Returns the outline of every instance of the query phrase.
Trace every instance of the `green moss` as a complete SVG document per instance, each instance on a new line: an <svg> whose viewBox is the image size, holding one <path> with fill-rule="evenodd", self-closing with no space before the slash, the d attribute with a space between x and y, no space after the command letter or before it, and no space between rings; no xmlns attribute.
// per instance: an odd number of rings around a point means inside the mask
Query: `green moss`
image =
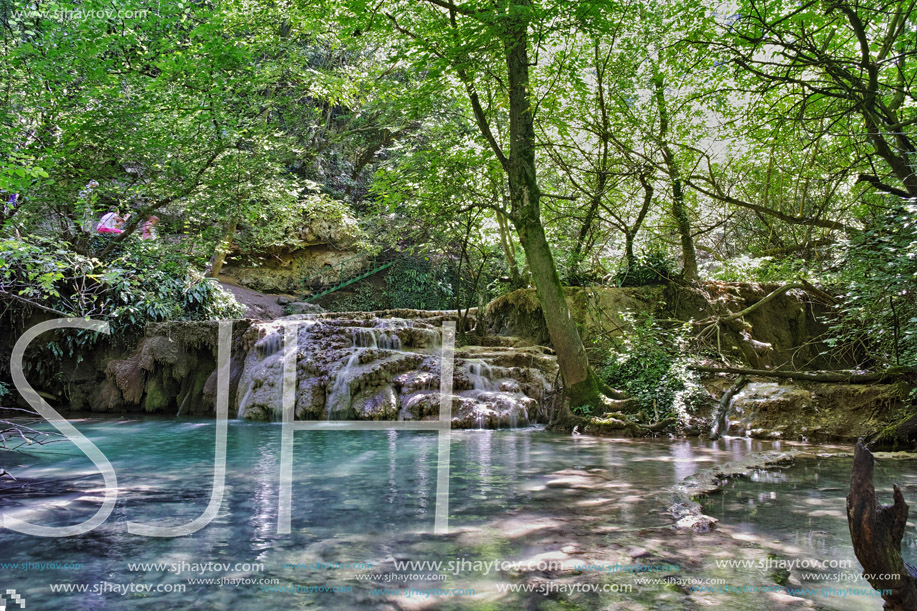
<svg viewBox="0 0 917 611"><path fill-rule="evenodd" d="M161 379L157 376L150 378L147 382L145 389L144 403L143 403L145 411L150 412L158 412L163 410L168 404L168 397Z"/></svg>
<svg viewBox="0 0 917 611"><path fill-rule="evenodd" d="M873 447L891 450L913 450L917 439L917 433L915 433L915 418L917 418L917 406L913 405L900 409L893 419L891 423L886 426L877 434L872 442Z"/></svg>

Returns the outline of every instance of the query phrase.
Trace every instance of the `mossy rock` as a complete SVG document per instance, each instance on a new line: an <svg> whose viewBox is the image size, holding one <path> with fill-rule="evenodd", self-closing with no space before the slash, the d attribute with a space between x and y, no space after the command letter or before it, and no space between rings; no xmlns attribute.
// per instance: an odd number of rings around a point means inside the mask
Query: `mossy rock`
<svg viewBox="0 0 917 611"><path fill-rule="evenodd" d="M152 413L159 412L165 409L169 402L169 398L161 378L157 376L149 379L146 384L143 405L146 412Z"/></svg>

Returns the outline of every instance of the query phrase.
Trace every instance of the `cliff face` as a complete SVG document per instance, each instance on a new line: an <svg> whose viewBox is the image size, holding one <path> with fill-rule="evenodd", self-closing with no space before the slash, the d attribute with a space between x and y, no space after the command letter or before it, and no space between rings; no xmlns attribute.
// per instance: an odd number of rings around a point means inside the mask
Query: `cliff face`
<svg viewBox="0 0 917 611"><path fill-rule="evenodd" d="M228 255L221 273L240 285L258 291L296 295L303 293L304 288L311 290L336 283L342 273L346 276L352 276L366 269L372 259L372 255L366 255L365 237L359 228L357 220L342 207L318 195L316 205L310 206L299 223L287 227L276 236L272 246L253 249L245 252L235 249Z"/></svg>
<svg viewBox="0 0 917 611"><path fill-rule="evenodd" d="M365 270L373 257L363 256L353 250L340 250L324 245L297 248L276 249L270 252L233 257L223 268L221 273L242 286L263 292L299 295L306 289L310 290L334 284L343 273L346 278ZM304 281L309 285L304 287Z"/></svg>
<svg viewBox="0 0 917 611"><path fill-rule="evenodd" d="M700 320L746 309L767 296L778 285L705 283L700 289L673 285L630 288L601 287L565 289L568 304L585 340L597 335L620 336L627 333L633 320L649 314L659 319ZM808 299L804 293L791 291L768 302L744 318L748 325L737 319L725 324L719 339L721 354L735 358L753 368L774 368L786 364L801 369L837 367L820 354L827 347L817 340L826 331L826 326L818 317L827 313L826 307ZM487 305L481 319L487 333L498 335L515 335L546 346L550 342L534 289L522 289L499 298Z"/></svg>
<svg viewBox="0 0 917 611"><path fill-rule="evenodd" d="M83 374L72 373L69 377L68 401L63 407L70 410L108 413L139 412L179 415L210 415L214 413L216 386L217 322L169 322L149 324L143 336L132 351L100 350L92 358L93 367L83 368ZM231 351L230 370L230 405L233 405L245 355L238 348ZM233 321L233 348L241 347L246 332L252 323L251 319Z"/></svg>

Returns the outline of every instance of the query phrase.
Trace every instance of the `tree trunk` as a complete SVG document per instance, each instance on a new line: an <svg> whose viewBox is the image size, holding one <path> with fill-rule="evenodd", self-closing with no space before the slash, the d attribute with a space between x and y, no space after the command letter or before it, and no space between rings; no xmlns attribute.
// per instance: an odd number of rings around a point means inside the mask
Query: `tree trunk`
<svg viewBox="0 0 917 611"><path fill-rule="evenodd" d="M859 442L856 447L849 494L847 498L847 509L848 523L855 553L864 570L864 574L874 589L882 591L885 611L912 611L917 609L917 571L903 560L901 552L901 543L907 523L908 507L897 483L893 489L893 505L880 505L877 500L873 482L874 456Z"/></svg>
<svg viewBox="0 0 917 611"><path fill-rule="evenodd" d="M209 276L213 278L218 278L220 272L231 244L232 238L236 231L238 223L237 219L232 219L228 225L211 259L211 266Z"/></svg>
<svg viewBox="0 0 917 611"><path fill-rule="evenodd" d="M662 76L657 74L654 78L655 95L660 124L660 140L659 144L662 151L664 163L672 185L672 211L680 236L682 248L683 278L690 282L697 281L698 275L696 253L691 232L691 227L684 198L684 192L679 165L668 142L668 116L664 93L665 85Z"/></svg>
<svg viewBox="0 0 917 611"><path fill-rule="evenodd" d="M572 406L588 404L595 405L599 399L599 385L589 365L588 358L576 325L569 311L562 286L541 222L529 220L515 224L518 232L542 309L549 336L557 355L558 365Z"/></svg>
<svg viewBox="0 0 917 611"><path fill-rule="evenodd" d="M508 76L510 128L510 152L506 165L513 216L512 220L518 233L541 305L549 336L557 354L558 364L571 405L599 405L599 386L590 366L583 343L568 308L562 286L540 217L540 191L536 179L534 119L530 96L528 45L528 26L532 8L531 0L513 0L506 18L504 40Z"/></svg>
<svg viewBox="0 0 917 611"><path fill-rule="evenodd" d="M634 243L635 233L629 230L625 232L625 257L627 274L630 275L636 268L637 263L634 251Z"/></svg>
<svg viewBox="0 0 917 611"><path fill-rule="evenodd" d="M497 212L496 214L498 225L501 244L503 250L510 276L512 288L523 288L523 283L522 278L518 268L515 256L513 252L514 248L506 219L502 213Z"/></svg>
<svg viewBox="0 0 917 611"><path fill-rule="evenodd" d="M578 234L578 238L574 245L573 250L570 256L567 278L569 283L579 283L579 269L582 262L584 249L587 241L587 237L597 215L598 209L601 202L601 196L604 190L605 177L603 172L599 178L599 184L593 197L585 218Z"/></svg>
<svg viewBox="0 0 917 611"><path fill-rule="evenodd" d="M479 130L497 157L507 176L511 210L507 216L517 230L542 309L550 339L556 351L559 369L572 405L601 405L599 383L590 368L585 349L567 305L555 263L546 239L540 215L540 190L537 183L535 158L536 142L529 75L528 28L533 15L532 0L508 0L506 6L497 11L501 27L499 35L503 43L506 63L509 104L509 152L508 156L491 129L476 89L467 71L460 64L454 67L465 87ZM457 29L456 7L449 7L449 24ZM558 419L569 422L573 414L563 409Z"/></svg>

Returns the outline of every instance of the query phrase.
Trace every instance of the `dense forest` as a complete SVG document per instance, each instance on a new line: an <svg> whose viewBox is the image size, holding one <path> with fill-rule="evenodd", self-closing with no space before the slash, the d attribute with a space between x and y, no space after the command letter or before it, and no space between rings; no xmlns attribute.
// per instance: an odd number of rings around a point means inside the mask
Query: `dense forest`
<svg viewBox="0 0 917 611"><path fill-rule="evenodd" d="M386 291L358 290L342 308L468 308L528 284L536 288L567 387L577 403L593 402L599 389L581 337L570 321L560 286L635 285L670 282L755 281L817 287L837 298L837 316L825 344L842 364L885 371L917 365L917 248L915 150L915 15L907 2L742 2L731 8L700 2L425 2L218 2L123 3L115 10L102 2L3 3L2 10L2 280L5 319L40 308L70 316L102 316L126 333L151 320L233 316L233 302L203 275L217 276L229 252L264 253L296 247L310 218L343 222L351 249L396 255L401 270ZM127 217L123 232L112 237L93 232L99 217L112 210ZM136 239L151 215L158 215L161 241Z"/></svg>
<svg viewBox="0 0 917 611"><path fill-rule="evenodd" d="M339 445L379 471L346 471L365 491L385 479L390 500L308 480L312 471L346 469L324 454L322 420L406 421L389 439L441 418L438 430L530 428L493 437L456 437L452 459L475 475L454 482L456 523L488 524L506 549L522 553L513 537L542 528L541 551L597 561L671 562L720 576L698 560L729 553L756 560L794 548L801 539L826 536L822 554L850 554L848 533L863 568L895 579L868 579L890 609L914 609L917 577L902 558L914 550L901 488L894 484L894 506L877 506L871 452L859 445L855 457L779 445L864 441L874 449L915 450L917 435L917 4L912 0L671 0L0 0L0 404L17 411L0 425L0 451L59 441L30 409L43 400L64 411L176 417L172 425L141 423L154 461L184 466L196 489L211 486L197 471L199 444L178 417L216 418L225 443L227 413L238 420L249 451L274 460L273 430L244 420L283 422L283 468L293 471L292 420L309 420L316 448L295 470L322 492L310 525L350 527L354 506L391 521L355 548L386 568L394 547L385 528L431 514L435 495L437 535L448 512L449 473L432 472L435 454L449 469L450 442L419 435L409 444L343 436ZM0 467L0 507L18 507L85 485L75 480L54 490L39 467L43 459ZM761 541L721 534L673 547L671 532L710 533L719 519L738 521L759 502ZM87 424L121 469L150 470L127 437L103 419ZM808 466L777 475L781 505L729 481L798 459ZM231 506L268 516L264 480L247 480L237 468ZM93 320L96 327L55 331L18 352L14 345L26 330L59 318ZM527 608L593 608L622 598L570 597L546 607L531 593L508 599ZM835 504L853 466L854 477L841 530L811 506ZM623 520L619 550L595 524L593 505ZM278 550L238 520L232 545ZM771 575L735 573L760 588L786 587L792 571ZM172 506L137 486L138 508L166 515ZM601 436L655 437L641 446L599 445ZM681 583L678 595L711 606L733 600L727 587L703 603ZM627 597L648 610L675 590ZM650 523L665 489L671 524ZM196 541L217 556L226 552L211 532ZM434 549L412 535L396 542L418 553ZM512 477L490 480L491 456ZM263 609L265 589L238 600ZM464 532L482 559L494 550ZM729 485L719 508L702 500ZM608 484L632 460L620 490ZM803 522L813 531L778 540ZM532 507L533 514L506 514L507 506ZM762 609L752 594L737 609ZM530 467L529 443L544 462ZM312 545L301 524L296 545ZM512 577L535 582L531 567ZM24 374L39 391L23 392Z"/></svg>

